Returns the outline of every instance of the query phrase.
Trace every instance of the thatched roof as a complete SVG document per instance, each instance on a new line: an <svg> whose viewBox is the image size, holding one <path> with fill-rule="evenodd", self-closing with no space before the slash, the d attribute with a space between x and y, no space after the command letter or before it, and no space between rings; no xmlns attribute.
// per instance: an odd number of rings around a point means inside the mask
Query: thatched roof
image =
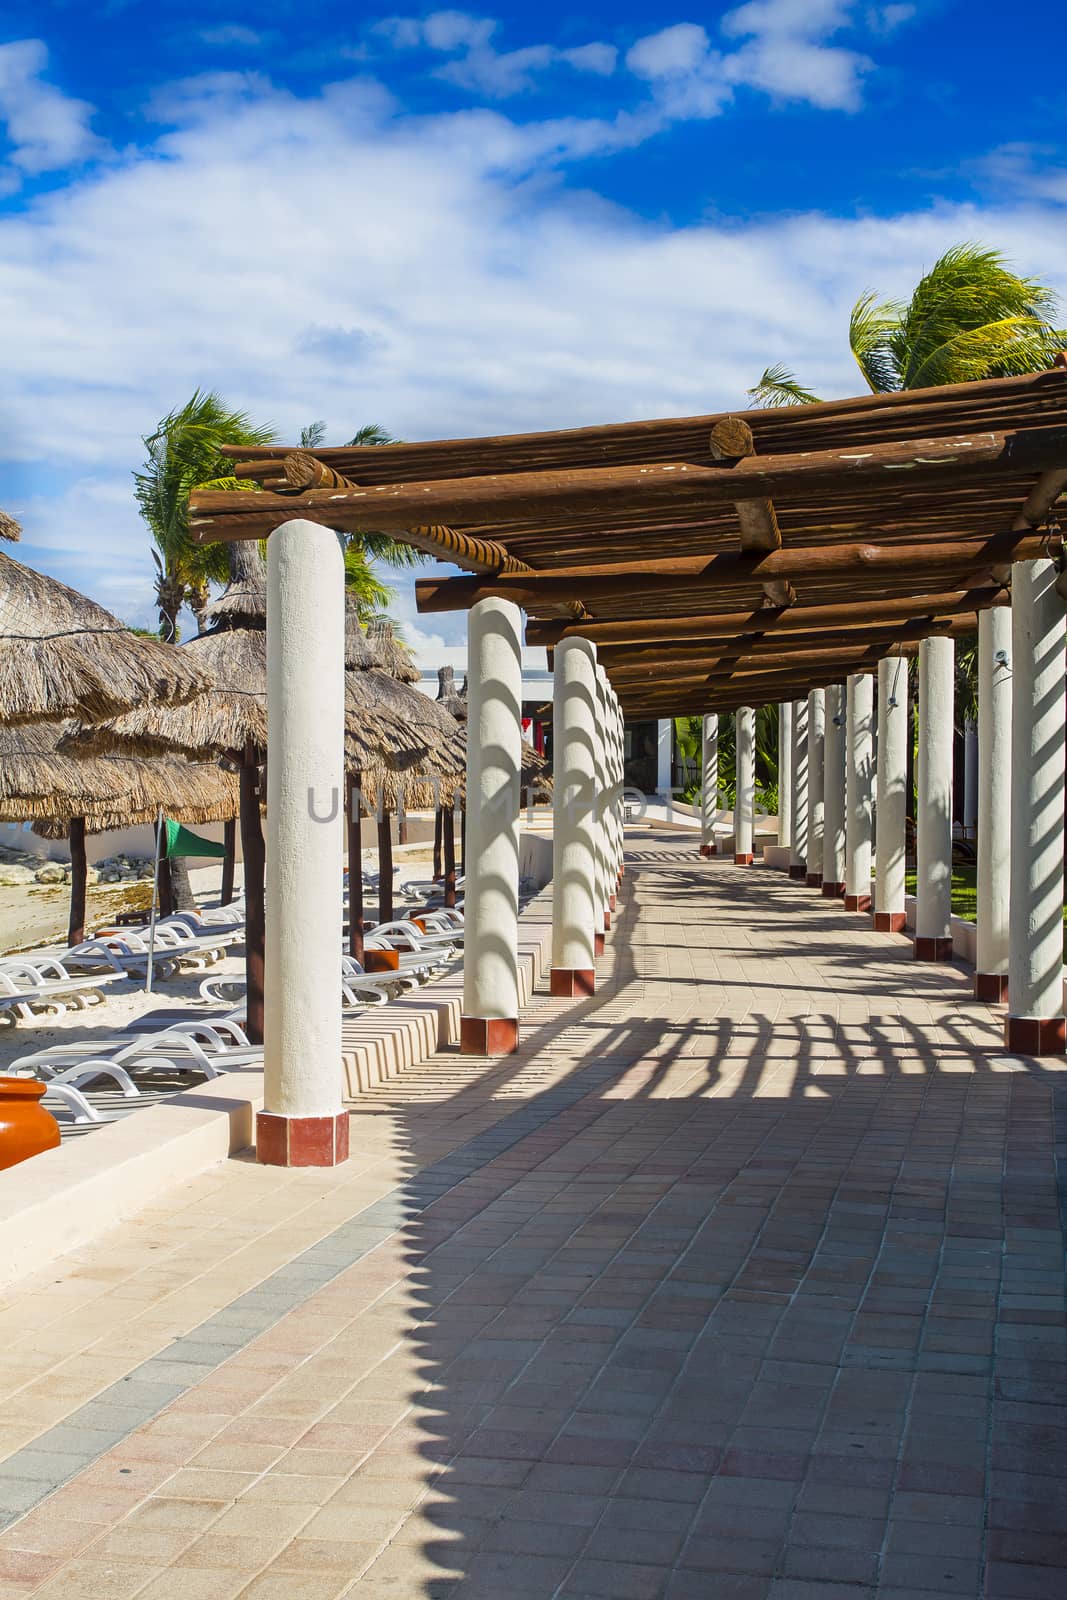
<svg viewBox="0 0 1067 1600"><path fill-rule="evenodd" d="M417 683L421 675L413 663L409 647L397 636L393 622L387 618L377 618L370 623L367 631L369 643L377 658L378 664L385 673L403 683Z"/></svg>
<svg viewBox="0 0 1067 1600"><path fill-rule="evenodd" d="M0 508L0 538L18 542L21 536L21 527L18 521Z"/></svg>
<svg viewBox="0 0 1067 1600"><path fill-rule="evenodd" d="M266 569L257 543L234 541L229 547L230 579L223 593L206 607L201 615L213 625L223 622L263 628L266 624L267 603Z"/></svg>
<svg viewBox="0 0 1067 1600"><path fill-rule="evenodd" d="M156 821L160 805L166 815L191 826L235 819L239 809L239 779L216 763L193 764L178 760L141 761L109 756L102 761L120 771L132 786L128 795L117 808L114 802L93 806L78 814L84 815L87 833L98 833ZM54 817L50 820L34 822L34 831L45 838L65 838L69 829L69 817Z"/></svg>
<svg viewBox="0 0 1067 1600"><path fill-rule="evenodd" d="M5 722L58 721L73 717L86 721L102 720L148 702L171 704L187 702L204 689L209 680L195 661L175 647L131 632L117 618L76 591L25 566L0 551L0 716Z"/></svg>
<svg viewBox="0 0 1067 1600"><path fill-rule="evenodd" d="M187 821L225 820L237 813L238 781L215 764L200 766L173 760L146 761L111 755L83 758L67 754L61 746L75 725L51 723L0 728L0 820L36 820L59 824L59 837L72 817L101 818L91 832L155 819L159 806Z"/></svg>

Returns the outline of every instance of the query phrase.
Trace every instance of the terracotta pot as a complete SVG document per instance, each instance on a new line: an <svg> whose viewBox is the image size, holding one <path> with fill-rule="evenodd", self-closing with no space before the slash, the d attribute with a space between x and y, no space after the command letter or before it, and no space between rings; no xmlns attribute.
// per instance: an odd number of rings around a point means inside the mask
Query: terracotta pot
<svg viewBox="0 0 1067 1600"><path fill-rule="evenodd" d="M6 1169L60 1144L60 1128L54 1117L39 1103L46 1090L46 1085L32 1078L0 1076L0 1169Z"/></svg>

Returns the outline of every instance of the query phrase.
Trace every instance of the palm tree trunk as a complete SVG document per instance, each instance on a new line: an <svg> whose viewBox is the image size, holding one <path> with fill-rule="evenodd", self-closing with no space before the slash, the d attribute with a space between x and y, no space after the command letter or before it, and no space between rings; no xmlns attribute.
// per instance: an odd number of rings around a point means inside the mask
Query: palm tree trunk
<svg viewBox="0 0 1067 1600"><path fill-rule="evenodd" d="M190 878L189 871L185 858L176 856L170 859L170 872L174 909L178 911L197 909Z"/></svg>
<svg viewBox="0 0 1067 1600"><path fill-rule="evenodd" d="M454 908L456 903L456 878L455 833L454 827L455 817L454 807L449 806L441 814L442 819L444 872L445 886L444 903L446 908Z"/></svg>
<svg viewBox="0 0 1067 1600"><path fill-rule="evenodd" d="M442 851L443 809L439 804L435 810L434 821L434 831L432 877L434 881L440 880L442 873Z"/></svg>
<svg viewBox="0 0 1067 1600"><path fill-rule="evenodd" d="M72 818L69 827L69 839L71 855L71 888L68 933L68 943L71 947L81 942L85 937L87 866L85 835L85 819L81 817Z"/></svg>

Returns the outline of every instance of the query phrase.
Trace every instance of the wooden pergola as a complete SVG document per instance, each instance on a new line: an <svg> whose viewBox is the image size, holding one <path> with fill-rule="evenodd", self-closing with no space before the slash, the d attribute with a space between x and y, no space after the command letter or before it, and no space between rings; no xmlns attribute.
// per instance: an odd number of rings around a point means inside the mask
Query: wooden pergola
<svg viewBox="0 0 1067 1600"><path fill-rule="evenodd" d="M203 491L192 498L190 525L204 541L263 538L289 516L349 531L380 530L458 567L468 576L425 578L415 584L420 612L468 609L488 595L513 599L528 613L527 643L549 646L576 634L592 640L629 717L701 713L800 697L816 687L871 670L888 654L915 652L922 637L971 633L981 610L1008 602L1012 562L1060 554L1062 544L1050 510L1067 483L1067 359L1038 375L730 415L645 421L538 434L322 450L232 448L237 476L255 481L261 493Z"/></svg>

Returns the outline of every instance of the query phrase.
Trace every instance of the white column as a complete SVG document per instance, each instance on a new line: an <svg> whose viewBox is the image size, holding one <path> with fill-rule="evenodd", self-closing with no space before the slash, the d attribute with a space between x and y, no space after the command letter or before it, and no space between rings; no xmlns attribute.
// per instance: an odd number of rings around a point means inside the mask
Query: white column
<svg viewBox="0 0 1067 1600"><path fill-rule="evenodd" d="M344 572L342 539L335 531L295 519L280 526L267 542L267 707L270 753L268 779L264 1047L264 1109L257 1117L257 1157L263 1163L289 1166L333 1166L348 1159L349 1117L342 1104L341 1006L342 882L344 835Z"/></svg>
<svg viewBox="0 0 1067 1600"><path fill-rule="evenodd" d="M807 886L821 888L822 879L824 819L825 693L821 688L810 691L808 698L808 733L807 756L808 806L807 846L805 853Z"/></svg>
<svg viewBox="0 0 1067 1600"><path fill-rule="evenodd" d="M987 1002L1004 1003L1008 997L1011 862L1012 614L1008 607L997 607L979 613L978 676L978 780L976 997Z"/></svg>
<svg viewBox="0 0 1067 1600"><path fill-rule="evenodd" d="M845 891L846 701L844 685L831 685L825 690L824 777L824 829L822 875L822 894L828 898L843 898Z"/></svg>
<svg viewBox="0 0 1067 1600"><path fill-rule="evenodd" d="M921 641L919 652L919 711L917 796L917 899L915 951L916 959L940 961L952 958L951 915L954 646L951 639L934 637Z"/></svg>
<svg viewBox="0 0 1067 1600"><path fill-rule="evenodd" d="M517 1047L519 1002L517 936L521 735L521 613L511 601L488 597L471 608L468 623L467 827L465 858L465 941L461 1047L462 1053L493 1056L511 1053Z"/></svg>
<svg viewBox="0 0 1067 1600"><path fill-rule="evenodd" d="M606 703L606 741L607 747L608 789L606 814L607 828L609 911L615 909L618 878L618 867L621 854L619 801L620 791L620 779L618 757L617 699L609 678L605 677Z"/></svg>
<svg viewBox="0 0 1067 1600"><path fill-rule="evenodd" d="M657 723L657 790L669 805L670 797L669 792L672 780L673 730L673 721L669 719L660 719Z"/></svg>
<svg viewBox="0 0 1067 1600"><path fill-rule="evenodd" d="M878 751L876 781L876 859L874 905L874 928L879 931L902 932L905 926L906 811L908 707L908 661L897 655L880 661L878 672Z"/></svg>
<svg viewBox="0 0 1067 1600"><path fill-rule="evenodd" d="M610 736L608 723L609 688L604 670L599 664L596 670L597 682L597 744L598 758L597 781L597 822L598 899L600 914L597 926L602 933L610 928L612 897L614 893L614 873L611 862L611 850L609 838L610 823L609 816L612 800Z"/></svg>
<svg viewBox="0 0 1067 1600"><path fill-rule="evenodd" d="M1065 1046L1063 995L1065 652L1064 604L1056 590L1057 569L1050 560L1014 564L1012 582L1012 782L1016 801L1012 809L1009 986L1005 1039L1009 1049L1032 1055L1063 1054Z"/></svg>
<svg viewBox="0 0 1067 1600"><path fill-rule="evenodd" d="M778 747L779 828L777 845L791 850L793 843L794 811L794 787L792 733L793 707L791 702L783 702L779 704Z"/></svg>
<svg viewBox="0 0 1067 1600"><path fill-rule="evenodd" d="M595 646L583 637L563 638L554 651L553 842L553 929L551 991L556 996L588 995L595 991L596 804L594 761L597 709Z"/></svg>
<svg viewBox="0 0 1067 1600"><path fill-rule="evenodd" d="M873 684L870 675L856 674L848 677L846 696L846 818L845 908L850 911L868 911L871 903L873 769Z"/></svg>
<svg viewBox="0 0 1067 1600"><path fill-rule="evenodd" d="M716 836L714 830L718 809L718 732L719 720L716 713L703 716L702 730L701 844L700 855L709 856L717 852Z"/></svg>
<svg viewBox="0 0 1067 1600"><path fill-rule="evenodd" d="M735 758L734 859L737 865L751 865L753 860L754 799L755 775L755 711L749 707L741 707L735 713Z"/></svg>
<svg viewBox="0 0 1067 1600"><path fill-rule="evenodd" d="M789 874L792 879L804 879L806 875L806 861L808 822L808 749L807 725L808 711L806 699L793 703L792 714L793 821L793 833Z"/></svg>

